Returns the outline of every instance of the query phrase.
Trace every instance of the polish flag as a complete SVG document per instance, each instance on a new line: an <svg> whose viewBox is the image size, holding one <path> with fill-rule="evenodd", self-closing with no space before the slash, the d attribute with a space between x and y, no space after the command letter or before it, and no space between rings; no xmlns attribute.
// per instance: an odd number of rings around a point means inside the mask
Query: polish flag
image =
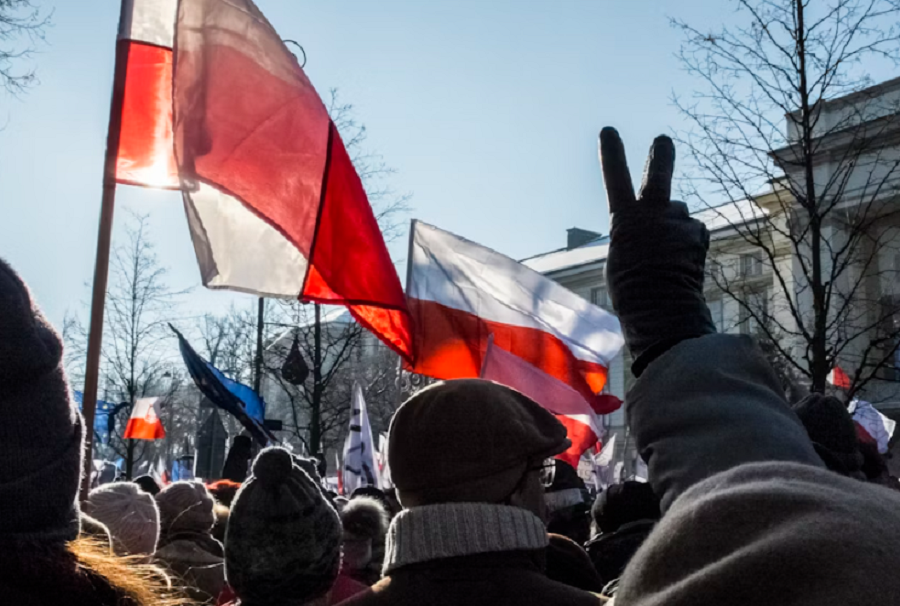
<svg viewBox="0 0 900 606"><path fill-rule="evenodd" d="M883 454L889 451L889 443L893 436L897 423L876 409L870 402L855 400L850 404L853 409L852 416L856 426L858 437L863 441L867 441L877 444L878 452Z"/></svg>
<svg viewBox="0 0 900 606"><path fill-rule="evenodd" d="M827 376L828 382L834 386L843 389L851 389L851 381L848 375L839 367L835 366L831 372Z"/></svg>
<svg viewBox="0 0 900 606"><path fill-rule="evenodd" d="M360 179L324 105L295 58L251 0L126 0L121 22L114 92L121 91L122 112L118 140L117 182L180 189L204 286L214 288L347 306L354 318L407 360L412 356L409 316L402 287Z"/></svg>
<svg viewBox="0 0 900 606"><path fill-rule="evenodd" d="M598 414L606 414L618 407L619 401L595 396L606 384L608 366L624 344L617 318L535 271L494 251L427 224L413 221L411 235L407 298L414 325L415 372L440 379L470 378L479 376L490 336L498 346L571 387L587 400Z"/></svg>
<svg viewBox="0 0 900 606"><path fill-rule="evenodd" d="M160 418L158 406L159 397L137 399L133 407L132 413L122 438L129 439L156 440L166 438L166 433Z"/></svg>
<svg viewBox="0 0 900 606"><path fill-rule="evenodd" d="M481 377L510 387L529 397L554 415L566 428L568 437L572 444L569 449L556 457L577 469L579 460L583 453L591 449L602 435L601 424L594 410L581 394L565 383L543 372L529 363L497 346L489 339Z"/></svg>
<svg viewBox="0 0 900 606"><path fill-rule="evenodd" d="M172 110L172 50L174 39L174 22L177 0L126 0L120 20L118 36L114 96L121 99L121 124L118 131L118 148L115 179L118 183L173 189L178 189L180 184L173 151Z"/></svg>

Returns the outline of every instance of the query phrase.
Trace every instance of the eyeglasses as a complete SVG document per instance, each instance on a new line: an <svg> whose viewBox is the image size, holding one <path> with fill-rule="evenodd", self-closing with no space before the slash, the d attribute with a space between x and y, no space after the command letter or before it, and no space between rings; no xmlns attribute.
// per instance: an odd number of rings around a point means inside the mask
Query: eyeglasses
<svg viewBox="0 0 900 606"><path fill-rule="evenodd" d="M556 464L556 460L553 458L548 458L543 461L538 469L540 473L540 480L543 487L548 489L553 483L555 478Z"/></svg>

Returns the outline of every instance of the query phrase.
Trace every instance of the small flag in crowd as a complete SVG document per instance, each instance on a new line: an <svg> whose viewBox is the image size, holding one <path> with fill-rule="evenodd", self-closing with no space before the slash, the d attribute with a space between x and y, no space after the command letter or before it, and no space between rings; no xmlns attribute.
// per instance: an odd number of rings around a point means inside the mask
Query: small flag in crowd
<svg viewBox="0 0 900 606"><path fill-rule="evenodd" d="M342 484L345 494L351 494L356 489L362 486L373 486L381 489L381 485L375 460L374 441L362 388L359 384L355 384L351 401L349 432L344 445Z"/></svg>
<svg viewBox="0 0 900 606"><path fill-rule="evenodd" d="M614 459L616 444L617 434L614 433L601 450L598 454L592 456L594 482L596 490L600 490L613 483L613 478L615 470Z"/></svg>
<svg viewBox="0 0 900 606"><path fill-rule="evenodd" d="M518 357L498 346L489 338L481 377L510 387L526 395L553 414L566 428L568 437L572 444L569 449L556 457L577 469L579 460L583 453L591 449L597 442L602 433L600 422L591 406L580 393L565 383L547 374Z"/></svg>
<svg viewBox="0 0 900 606"><path fill-rule="evenodd" d="M115 419L115 414L122 408L105 401L97 400L93 426L93 430L97 441L102 444L108 444L112 433L114 429ZM83 405L83 393L74 389L73 394L74 400L80 411Z"/></svg>
<svg viewBox="0 0 900 606"><path fill-rule="evenodd" d="M852 416L857 428L857 433L862 440L877 444L878 452L884 454L889 450L889 444L896 427L896 422L879 411L869 402L858 400L854 400L851 404Z"/></svg>
<svg viewBox="0 0 900 606"><path fill-rule="evenodd" d="M335 457L335 465L336 475L337 489L337 493L344 496L343 483L343 472L338 453L336 449L334 453Z"/></svg>
<svg viewBox="0 0 900 606"><path fill-rule="evenodd" d="M235 417L250 433L258 443L264 446L270 441L277 442L276 438L264 426L265 404L262 398L251 388L228 378L219 370L201 358L193 349L177 329L170 325L179 340L179 348L188 371L200 391L216 406Z"/></svg>
<svg viewBox="0 0 900 606"><path fill-rule="evenodd" d="M829 374L828 373L827 379L830 384L841 389L851 389L851 382L850 378L839 366L835 366Z"/></svg>
<svg viewBox="0 0 900 606"><path fill-rule="evenodd" d="M180 189L203 283L206 287L347 306L354 318L407 360L412 357L409 315L403 290L361 181L326 108L294 56L251 0L124 0L114 90L122 94L122 117L110 139L118 134L116 178L119 183Z"/></svg>
<svg viewBox="0 0 900 606"><path fill-rule="evenodd" d="M494 251L424 223L412 222L407 296L415 328L415 372L440 379L470 378L479 376L489 336L500 347L576 390L602 415L613 411L601 408L615 401L598 401L595 396L605 385L608 367L624 343L617 318L535 271Z"/></svg>
<svg viewBox="0 0 900 606"><path fill-rule="evenodd" d="M165 438L166 434L160 417L159 404L160 398L156 397L136 399L132 412L124 433L123 438L128 439L155 440Z"/></svg>

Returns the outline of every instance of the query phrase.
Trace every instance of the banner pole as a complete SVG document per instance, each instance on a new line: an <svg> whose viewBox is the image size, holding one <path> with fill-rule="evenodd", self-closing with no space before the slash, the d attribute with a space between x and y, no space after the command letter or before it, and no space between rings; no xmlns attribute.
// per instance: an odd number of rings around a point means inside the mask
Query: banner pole
<svg viewBox="0 0 900 606"><path fill-rule="evenodd" d="M80 495L82 501L86 499L90 489L93 454L93 429L98 389L106 294L108 281L109 265L116 190L115 177L121 127L128 45L117 42L116 56L103 175L103 184L91 304L91 308L82 410L85 426L85 441L84 464ZM124 13L128 0L122 0L120 11L120 23Z"/></svg>

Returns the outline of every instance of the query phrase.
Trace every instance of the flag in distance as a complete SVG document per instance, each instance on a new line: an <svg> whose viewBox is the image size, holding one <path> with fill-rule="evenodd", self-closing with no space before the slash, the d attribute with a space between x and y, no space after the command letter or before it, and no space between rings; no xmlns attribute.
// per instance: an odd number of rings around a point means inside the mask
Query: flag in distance
<svg viewBox="0 0 900 606"><path fill-rule="evenodd" d="M262 399L249 387L228 378L210 363L202 359L176 328L169 326L178 337L180 351L189 373L200 391L215 405L237 419L258 443L264 446L270 442L277 442L276 438L263 424L265 409Z"/></svg>
<svg viewBox="0 0 900 606"><path fill-rule="evenodd" d="M117 182L180 189L204 286L213 288L347 306L354 318L404 358L412 359L409 315L403 290L363 186L328 111L293 55L251 0L126 0L120 26L115 90L123 95L116 174Z"/></svg>
<svg viewBox="0 0 900 606"><path fill-rule="evenodd" d="M510 387L529 397L554 415L566 428L568 437L571 442L570 448L556 457L577 469L579 460L584 452L588 451L595 445L602 434L601 425L590 405L581 394L568 385L544 372L518 357L504 350L489 340L481 377Z"/></svg>
<svg viewBox="0 0 900 606"><path fill-rule="evenodd" d="M855 400L850 404L853 409L852 417L857 429L857 433L862 440L871 442L877 445L878 452L883 454L889 451L889 444L897 424L878 410L869 402Z"/></svg>
<svg viewBox="0 0 900 606"><path fill-rule="evenodd" d="M154 440L166 438L166 433L161 420L158 404L160 398L156 397L136 399L132 412L122 438L129 439Z"/></svg>
<svg viewBox="0 0 900 606"><path fill-rule="evenodd" d="M407 298L414 325L415 372L440 379L479 377L489 336L493 336L496 345L572 387L601 414L611 413L617 401L595 396L605 386L608 366L624 344L618 318L535 271L499 253L427 224L413 221L411 233Z"/></svg>
<svg viewBox="0 0 900 606"><path fill-rule="evenodd" d="M839 366L835 366L827 377L828 382L834 386L843 389L851 389L851 381L849 377Z"/></svg>
<svg viewBox="0 0 900 606"><path fill-rule="evenodd" d="M362 486L373 486L381 489L381 484L375 459L375 453L373 436L362 389L359 384L354 384L349 425L349 432L345 441L343 457L343 469L341 477L344 494L352 494L354 490Z"/></svg>

